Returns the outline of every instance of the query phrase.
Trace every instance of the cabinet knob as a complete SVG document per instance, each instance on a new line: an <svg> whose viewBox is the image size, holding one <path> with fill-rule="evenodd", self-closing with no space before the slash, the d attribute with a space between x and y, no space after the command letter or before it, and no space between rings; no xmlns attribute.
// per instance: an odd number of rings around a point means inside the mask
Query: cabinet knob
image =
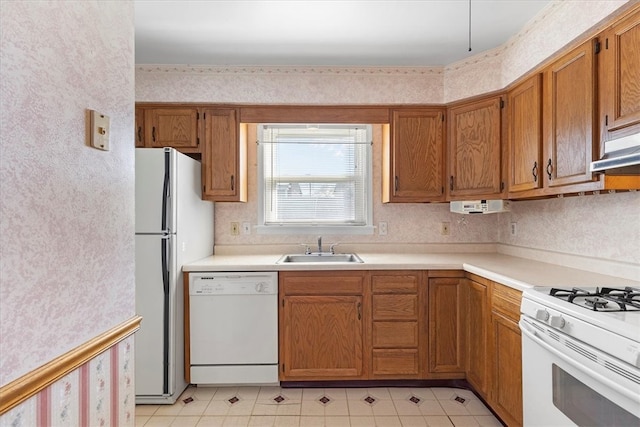
<svg viewBox="0 0 640 427"><path fill-rule="evenodd" d="M395 192L399 191L398 190L398 185L399 187L398 180L398 176L395 176Z"/></svg>
<svg viewBox="0 0 640 427"><path fill-rule="evenodd" d="M155 142L156 140L156 134L155 127L152 127L152 141Z"/></svg>
<svg viewBox="0 0 640 427"><path fill-rule="evenodd" d="M234 175L231 175L231 191L234 191L235 184L234 181Z"/></svg>
<svg viewBox="0 0 640 427"><path fill-rule="evenodd" d="M538 177L538 168L537 161L535 161L533 167L532 172L534 181L536 181L537 183Z"/></svg>
<svg viewBox="0 0 640 427"><path fill-rule="evenodd" d="M142 128L143 127L139 126L137 132L138 142L142 142Z"/></svg>
<svg viewBox="0 0 640 427"><path fill-rule="evenodd" d="M553 170L552 163L552 159L550 158L549 157L547 165L546 170L549 180L553 179L552 178L552 168Z"/></svg>

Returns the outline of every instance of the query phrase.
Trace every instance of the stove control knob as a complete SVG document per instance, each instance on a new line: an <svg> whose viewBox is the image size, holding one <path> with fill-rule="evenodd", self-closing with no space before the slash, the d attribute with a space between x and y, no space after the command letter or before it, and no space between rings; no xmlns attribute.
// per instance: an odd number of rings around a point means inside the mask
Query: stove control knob
<svg viewBox="0 0 640 427"><path fill-rule="evenodd" d="M538 309L536 312L535 317L536 319L541 321L545 321L549 320L550 315L548 311L544 309Z"/></svg>
<svg viewBox="0 0 640 427"><path fill-rule="evenodd" d="M560 329L564 328L566 323L564 318L560 315L558 316L551 316L549 322L551 326Z"/></svg>

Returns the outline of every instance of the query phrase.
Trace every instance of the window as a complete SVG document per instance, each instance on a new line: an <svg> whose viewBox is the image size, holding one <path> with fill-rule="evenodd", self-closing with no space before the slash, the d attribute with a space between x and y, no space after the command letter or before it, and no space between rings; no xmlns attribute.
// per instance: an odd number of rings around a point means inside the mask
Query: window
<svg viewBox="0 0 640 427"><path fill-rule="evenodd" d="M371 143L372 133L370 125L331 124L316 125L296 124L261 124L258 129L259 217L259 232L372 234L371 157Z"/></svg>

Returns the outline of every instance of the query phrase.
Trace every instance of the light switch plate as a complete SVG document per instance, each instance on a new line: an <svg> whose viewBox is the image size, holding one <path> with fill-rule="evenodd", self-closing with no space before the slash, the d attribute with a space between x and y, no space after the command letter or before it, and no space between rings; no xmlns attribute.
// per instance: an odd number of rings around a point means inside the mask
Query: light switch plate
<svg viewBox="0 0 640 427"><path fill-rule="evenodd" d="M109 152L110 121L109 117L94 110L90 110L90 142L92 147Z"/></svg>

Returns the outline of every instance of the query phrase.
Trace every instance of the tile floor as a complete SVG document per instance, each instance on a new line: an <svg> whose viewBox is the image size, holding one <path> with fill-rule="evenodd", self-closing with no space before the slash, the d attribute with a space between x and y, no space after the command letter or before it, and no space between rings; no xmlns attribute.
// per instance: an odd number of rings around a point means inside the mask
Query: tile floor
<svg viewBox="0 0 640 427"><path fill-rule="evenodd" d="M253 426L298 427L317 426L335 427L410 426L484 426L501 427L502 425L473 393L467 390L454 388L312 388L297 389L274 387L188 387L174 405L136 405L136 426L152 427L163 426Z"/></svg>

